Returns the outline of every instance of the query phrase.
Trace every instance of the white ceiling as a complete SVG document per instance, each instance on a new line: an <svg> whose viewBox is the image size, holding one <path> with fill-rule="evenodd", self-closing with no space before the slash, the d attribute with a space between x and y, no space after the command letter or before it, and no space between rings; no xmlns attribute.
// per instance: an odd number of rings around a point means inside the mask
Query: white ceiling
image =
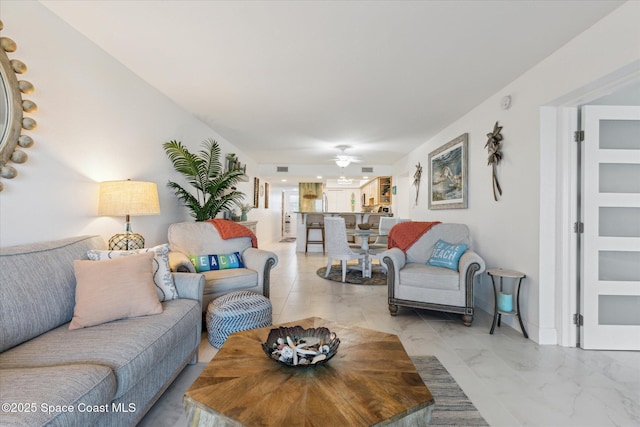
<svg viewBox="0 0 640 427"><path fill-rule="evenodd" d="M262 164L295 165L325 164L339 152L334 147L344 143L353 147L346 153L362 157L364 165L391 165L619 6L621 1L261 1L41 1L44 5L168 97L204 121L230 142Z"/></svg>

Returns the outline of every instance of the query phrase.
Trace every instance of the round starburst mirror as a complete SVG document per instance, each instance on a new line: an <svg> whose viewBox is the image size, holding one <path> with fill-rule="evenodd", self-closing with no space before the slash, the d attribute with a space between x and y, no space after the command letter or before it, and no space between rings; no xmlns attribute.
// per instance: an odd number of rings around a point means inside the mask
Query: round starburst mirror
<svg viewBox="0 0 640 427"><path fill-rule="evenodd" d="M17 175L17 171L13 164L20 164L26 162L28 155L20 148L28 148L33 144L33 140L30 136L22 134L23 130L32 130L36 128L37 124L33 118L24 116L24 113L34 113L37 109L37 105L32 101L23 98L21 94L28 94L33 93L34 87L30 82L23 80L18 80L17 76L25 73L28 69L23 62L16 59L9 59L7 53L15 52L17 48L16 43L8 37L0 37L0 179L14 179ZM4 185L0 180L0 191L4 190ZM3 24L0 20L0 31L3 31Z"/></svg>

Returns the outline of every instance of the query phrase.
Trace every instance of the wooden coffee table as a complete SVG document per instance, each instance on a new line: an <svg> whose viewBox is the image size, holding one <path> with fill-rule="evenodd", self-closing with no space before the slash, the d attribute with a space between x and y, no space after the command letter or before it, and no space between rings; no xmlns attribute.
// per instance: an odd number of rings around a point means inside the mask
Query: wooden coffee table
<svg viewBox="0 0 640 427"><path fill-rule="evenodd" d="M185 394L184 403L191 426L353 426L389 425L402 426L421 426L429 424L434 402L433 396L425 385L397 336L390 334L357 327L351 327L315 317L284 324L232 334ZM288 367L268 358L260 347L273 327L298 325L307 328L324 326L336 333L341 342L337 354L325 364L312 367Z"/></svg>

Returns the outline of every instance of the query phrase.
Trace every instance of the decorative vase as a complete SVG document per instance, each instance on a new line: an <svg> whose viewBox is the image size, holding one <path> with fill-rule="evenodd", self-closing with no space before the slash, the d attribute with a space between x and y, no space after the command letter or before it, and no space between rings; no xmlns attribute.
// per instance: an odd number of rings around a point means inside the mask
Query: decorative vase
<svg viewBox="0 0 640 427"><path fill-rule="evenodd" d="M241 212L241 215L240 220L243 221L247 221L247 214L243 212L242 214Z"/></svg>

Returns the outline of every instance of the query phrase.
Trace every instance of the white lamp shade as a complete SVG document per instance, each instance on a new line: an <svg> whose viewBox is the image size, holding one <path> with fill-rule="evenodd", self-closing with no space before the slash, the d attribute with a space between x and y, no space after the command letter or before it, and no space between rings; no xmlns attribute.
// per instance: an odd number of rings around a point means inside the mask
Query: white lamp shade
<svg viewBox="0 0 640 427"><path fill-rule="evenodd" d="M128 215L135 216L160 214L160 208L157 187L156 183L148 182L125 180L127 181L112 181L102 182L100 185L98 207L98 215L105 216L124 216Z"/></svg>

